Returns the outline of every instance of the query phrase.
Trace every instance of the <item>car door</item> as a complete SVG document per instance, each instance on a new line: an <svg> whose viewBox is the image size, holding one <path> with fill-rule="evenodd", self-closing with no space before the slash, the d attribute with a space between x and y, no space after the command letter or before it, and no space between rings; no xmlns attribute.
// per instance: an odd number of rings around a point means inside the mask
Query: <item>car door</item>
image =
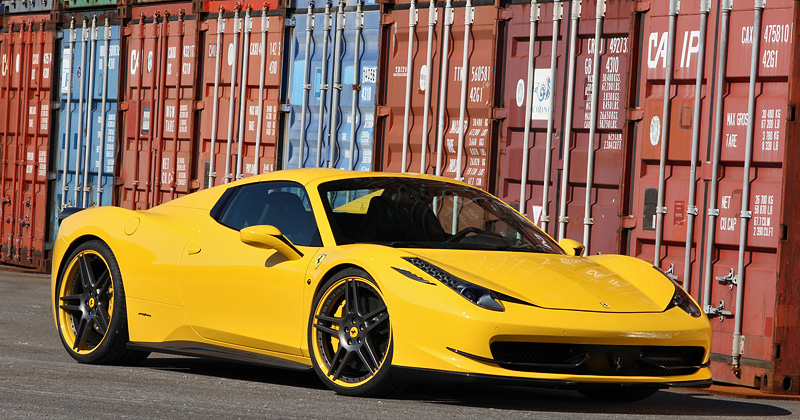
<svg viewBox="0 0 800 420"><path fill-rule="evenodd" d="M215 222L202 229L186 246L178 268L182 293L190 325L202 337L220 342L298 355L308 315L303 308L303 290L306 285L305 272L321 244L318 231L305 190L300 184L285 182L264 182L237 187L223 196L220 203L212 212ZM240 229L256 225L271 225L277 227L296 247L302 255L299 259L290 260L275 250L260 248L243 243L240 238Z"/></svg>

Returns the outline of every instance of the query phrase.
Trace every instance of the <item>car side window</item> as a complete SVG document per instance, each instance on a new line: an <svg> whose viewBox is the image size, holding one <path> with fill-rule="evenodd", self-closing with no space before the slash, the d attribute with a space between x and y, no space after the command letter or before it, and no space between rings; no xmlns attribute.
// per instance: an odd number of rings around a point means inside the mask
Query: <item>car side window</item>
<svg viewBox="0 0 800 420"><path fill-rule="evenodd" d="M235 188L232 196L222 197L227 200L222 210L218 211L213 215L218 222L236 231L249 226L260 225L271 225L277 227L293 244L303 246L322 246L320 235L306 191L301 185L289 182L266 182L245 185Z"/></svg>

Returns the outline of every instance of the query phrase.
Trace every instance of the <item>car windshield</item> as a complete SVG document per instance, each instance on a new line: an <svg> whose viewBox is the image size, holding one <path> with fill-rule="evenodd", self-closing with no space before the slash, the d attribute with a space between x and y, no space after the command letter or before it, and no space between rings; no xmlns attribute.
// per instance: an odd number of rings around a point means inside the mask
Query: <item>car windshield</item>
<svg viewBox="0 0 800 420"><path fill-rule="evenodd" d="M399 177L375 177L338 180L321 184L319 189L336 242L340 245L358 243L373 243L396 247L489 250L551 253L564 254L558 245L528 220L497 199L478 189L442 181Z"/></svg>

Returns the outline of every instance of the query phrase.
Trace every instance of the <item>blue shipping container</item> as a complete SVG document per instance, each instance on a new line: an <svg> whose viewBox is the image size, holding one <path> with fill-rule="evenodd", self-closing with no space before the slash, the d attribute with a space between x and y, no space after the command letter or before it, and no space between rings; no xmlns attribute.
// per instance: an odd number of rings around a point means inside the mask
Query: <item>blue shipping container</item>
<svg viewBox="0 0 800 420"><path fill-rule="evenodd" d="M287 93L290 112L284 123L283 168L314 167L330 167L368 171L373 169L374 121L380 38L380 12L377 6L370 4L363 6L363 14L358 13L352 0L345 5L343 14L343 30L339 30L338 5L331 5L330 25L326 24L325 9L314 9L311 15L313 26L307 56L306 51L309 15L299 4L294 17L294 29L287 47L291 60L288 66L289 76L283 79L291 81ZM352 137L358 140L354 143L350 142ZM337 54L337 38L340 46Z"/></svg>
<svg viewBox="0 0 800 420"><path fill-rule="evenodd" d="M79 28L61 30L57 35L60 40L61 69L58 82L60 106L56 118L58 122L57 147L55 159L56 181L52 205L51 223L55 224L58 213L65 207L87 207L113 204L113 181L115 170L117 119L120 73L120 27L115 25L103 26L99 21L94 29L88 21ZM106 60L106 50L111 51Z"/></svg>

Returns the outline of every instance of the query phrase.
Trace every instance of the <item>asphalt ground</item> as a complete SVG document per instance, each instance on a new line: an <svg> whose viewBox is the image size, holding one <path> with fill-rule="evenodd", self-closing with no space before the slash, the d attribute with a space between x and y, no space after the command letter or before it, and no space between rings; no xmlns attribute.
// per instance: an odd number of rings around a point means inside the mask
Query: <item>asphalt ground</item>
<svg viewBox="0 0 800 420"><path fill-rule="evenodd" d="M800 417L800 400L743 399L684 389L661 391L646 400L634 403L593 402L572 391L514 387L465 387L418 385L390 398L355 398L338 395L324 387L313 374L215 361L154 354L139 366L131 367L82 365L70 358L60 343L52 318L48 276L0 270L0 419L235 419L268 418L291 419L490 419L627 418L633 419L701 417L705 419Z"/></svg>

